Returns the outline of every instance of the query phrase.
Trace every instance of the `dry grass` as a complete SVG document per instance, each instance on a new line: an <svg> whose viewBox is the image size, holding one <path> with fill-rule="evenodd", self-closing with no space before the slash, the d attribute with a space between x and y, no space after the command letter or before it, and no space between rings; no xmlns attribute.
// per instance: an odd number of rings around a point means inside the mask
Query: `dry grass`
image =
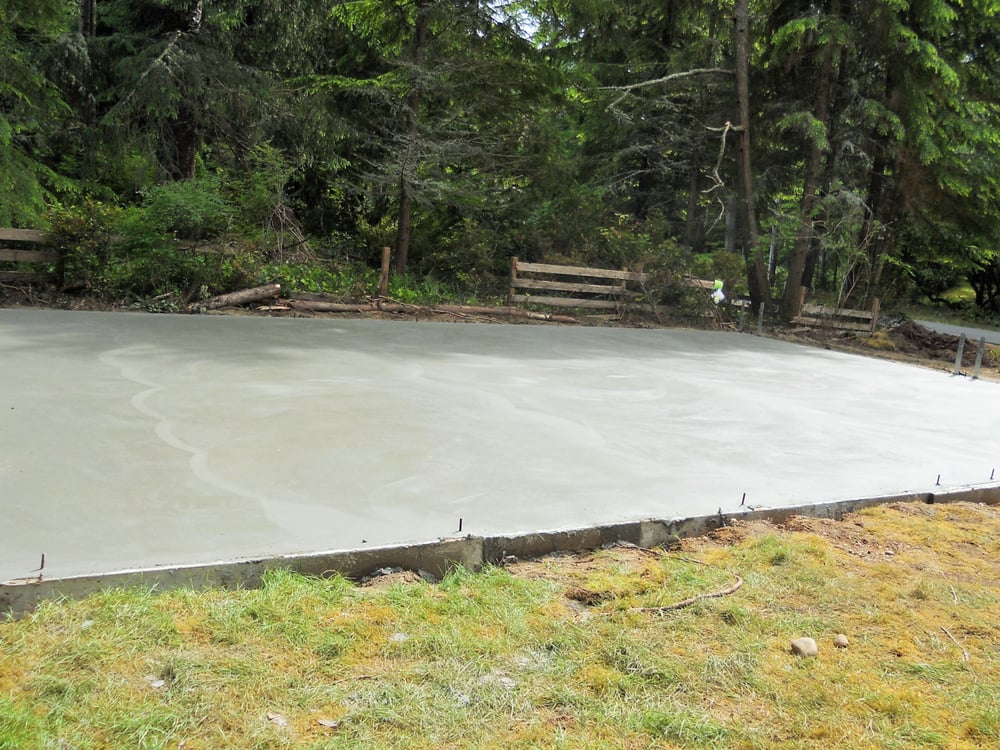
<svg viewBox="0 0 1000 750"><path fill-rule="evenodd" d="M23 621L0 623L0 748L541 748L868 748L976 748L1000 745L1000 510L978 504L904 505L870 510L842 522L796 519L782 528L760 524L729 528L711 538L691 540L677 553L618 548L582 555L553 557L475 573L459 571L438 585L397 581L363 589L340 579L314 580L279 572L254 591L111 591L80 602L51 603ZM747 583L735 593L668 612L640 611L730 587L737 574ZM815 637L821 651L815 660L792 657L787 644L800 634ZM851 647L836 650L831 642L838 631L849 635Z"/></svg>

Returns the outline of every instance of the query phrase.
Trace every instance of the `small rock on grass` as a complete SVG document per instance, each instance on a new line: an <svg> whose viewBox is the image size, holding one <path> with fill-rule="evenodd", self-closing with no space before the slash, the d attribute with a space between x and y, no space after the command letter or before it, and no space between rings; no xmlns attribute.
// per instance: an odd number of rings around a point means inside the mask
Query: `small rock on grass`
<svg viewBox="0 0 1000 750"><path fill-rule="evenodd" d="M838 648L847 648L849 645L849 640L847 636L842 633L838 633L834 639L834 646Z"/></svg>
<svg viewBox="0 0 1000 750"><path fill-rule="evenodd" d="M818 654L818 649L815 639L808 637L803 637L795 639L791 643L791 650L793 654L804 657L816 657Z"/></svg>

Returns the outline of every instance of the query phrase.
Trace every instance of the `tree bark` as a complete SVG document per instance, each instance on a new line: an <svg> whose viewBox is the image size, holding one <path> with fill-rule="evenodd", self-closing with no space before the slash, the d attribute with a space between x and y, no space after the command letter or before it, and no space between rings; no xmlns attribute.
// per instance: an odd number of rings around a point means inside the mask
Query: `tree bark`
<svg viewBox="0 0 1000 750"><path fill-rule="evenodd" d="M755 307L770 303L770 289L767 281L766 264L757 245L758 233L752 179L750 116L749 101L749 0L736 0L733 14L734 28L735 73L740 148L737 165L738 173L740 230L744 255L748 268L748 283L751 299Z"/></svg>
<svg viewBox="0 0 1000 750"><path fill-rule="evenodd" d="M407 132L406 153L400 172L400 189L396 247L398 273L405 273L408 264L410 244L412 232L412 212L413 208L412 187L408 174L416 157L415 153L419 132L419 124L421 101L421 84L420 79L429 28L427 12L427 0L417 0L416 13L411 61L413 66L410 89L407 99Z"/></svg>
<svg viewBox="0 0 1000 750"><path fill-rule="evenodd" d="M196 174L197 156L201 143L201 135L196 124L196 119L193 109L187 104L181 104L176 119L169 124L172 152L169 156L169 169L171 178L176 181L190 180L195 178Z"/></svg>
<svg viewBox="0 0 1000 750"><path fill-rule="evenodd" d="M97 0L80 0L79 23L79 31L82 36L87 39L92 39L96 36L97 20Z"/></svg>

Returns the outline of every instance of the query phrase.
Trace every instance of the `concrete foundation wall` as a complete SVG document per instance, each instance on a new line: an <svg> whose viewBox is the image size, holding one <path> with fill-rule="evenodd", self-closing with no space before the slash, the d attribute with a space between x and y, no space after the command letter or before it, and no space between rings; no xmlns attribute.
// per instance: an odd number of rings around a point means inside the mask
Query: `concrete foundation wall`
<svg viewBox="0 0 1000 750"><path fill-rule="evenodd" d="M948 503L961 501L1000 504L1000 486L963 488L939 493L916 493L755 510L731 514L716 514L679 519L654 519L574 529L488 537L469 536L423 543L272 557L265 559L225 561L196 565L120 571L106 574L56 579L19 579L0 584L0 615L24 616L45 600L59 597L80 598L109 588L134 587L159 589L221 587L229 589L258 587L266 570L285 569L316 577L338 574L355 580L384 567L426 571L439 578L458 566L475 570L487 564L499 564L506 558L537 558L551 553L585 551L621 541L644 547L668 546L683 538L697 536L719 528L734 520L754 520L780 523L795 515L836 519L872 506L901 502Z"/></svg>

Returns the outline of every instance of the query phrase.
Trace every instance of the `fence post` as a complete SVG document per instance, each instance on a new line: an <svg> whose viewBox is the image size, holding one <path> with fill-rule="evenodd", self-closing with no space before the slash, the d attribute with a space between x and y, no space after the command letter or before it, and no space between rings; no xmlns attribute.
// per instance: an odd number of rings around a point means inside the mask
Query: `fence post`
<svg viewBox="0 0 1000 750"><path fill-rule="evenodd" d="M762 337L763 331L763 324L765 308L765 303L761 301L759 308L757 328L757 335Z"/></svg>
<svg viewBox="0 0 1000 750"><path fill-rule="evenodd" d="M510 284L508 293L507 302L508 306L513 305L513 298L516 293L515 285L514 284L517 278L518 257L514 255L511 259Z"/></svg>
<svg viewBox="0 0 1000 750"><path fill-rule="evenodd" d="M966 335L963 331L959 337L957 352L953 375L959 375L961 367L964 351L966 340Z"/></svg>
<svg viewBox="0 0 1000 750"><path fill-rule="evenodd" d="M381 272L379 288L379 296L385 298L388 293L389 283L390 263L391 249L388 247L382 247Z"/></svg>
<svg viewBox="0 0 1000 750"><path fill-rule="evenodd" d="M980 371L985 349L985 337L980 337L975 364L973 379L979 379Z"/></svg>

